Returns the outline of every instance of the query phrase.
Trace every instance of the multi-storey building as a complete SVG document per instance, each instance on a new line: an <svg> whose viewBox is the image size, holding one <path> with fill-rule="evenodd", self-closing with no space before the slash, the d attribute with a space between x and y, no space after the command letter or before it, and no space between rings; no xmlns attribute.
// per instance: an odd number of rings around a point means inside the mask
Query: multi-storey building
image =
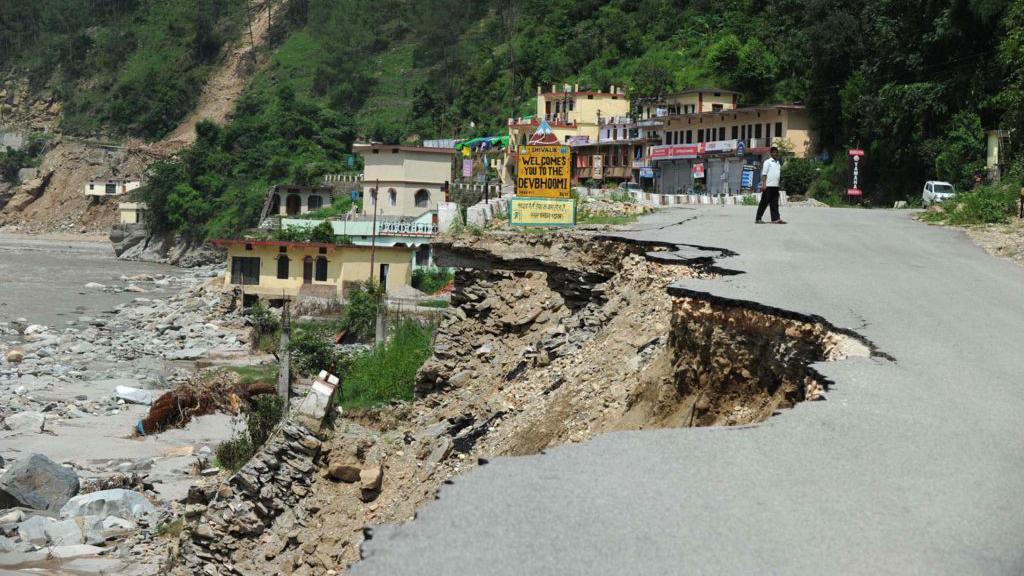
<svg viewBox="0 0 1024 576"><path fill-rule="evenodd" d="M364 211L372 214L375 207L379 215L415 218L430 210L437 210L438 204L444 201L444 184L451 181L454 149L450 147L428 147L374 144L355 144L353 148L362 155L364 160Z"/></svg>
<svg viewBox="0 0 1024 576"><path fill-rule="evenodd" d="M649 161L654 169L658 190L663 193L684 193L702 189L714 194L735 194L741 190L743 168L748 165L756 171L772 145L777 145L802 158L812 152L813 137L806 109L802 106L790 104L737 108L738 94L719 89L685 90L641 111L644 117L660 121L660 143L649 147L644 161ZM756 187L757 177L752 180Z"/></svg>
<svg viewBox="0 0 1024 576"><path fill-rule="evenodd" d="M508 119L508 126L510 143L502 164L501 176L504 183L514 182L516 148L527 143L542 121L546 122L560 142L575 145L596 142L604 118L627 116L629 112L629 101L622 87L612 86L606 91L594 91L575 85L565 84L559 92L557 85L546 92L538 85L536 99L536 114L532 116Z"/></svg>

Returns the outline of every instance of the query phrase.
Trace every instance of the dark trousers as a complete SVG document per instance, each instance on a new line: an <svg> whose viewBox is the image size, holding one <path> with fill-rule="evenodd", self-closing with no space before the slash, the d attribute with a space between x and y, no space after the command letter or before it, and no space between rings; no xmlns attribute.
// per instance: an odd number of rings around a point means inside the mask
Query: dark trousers
<svg viewBox="0 0 1024 576"><path fill-rule="evenodd" d="M761 221L766 209L770 207L771 220L774 221L780 220L779 205L779 187L766 187L762 193L756 216L756 221Z"/></svg>

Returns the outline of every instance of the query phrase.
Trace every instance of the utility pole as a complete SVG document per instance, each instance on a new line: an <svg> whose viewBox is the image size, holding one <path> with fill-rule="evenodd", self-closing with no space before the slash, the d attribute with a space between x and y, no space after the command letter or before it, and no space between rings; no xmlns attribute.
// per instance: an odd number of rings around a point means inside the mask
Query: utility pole
<svg viewBox="0 0 1024 576"><path fill-rule="evenodd" d="M375 255L376 223L376 219L378 204L379 178L372 192L372 198L373 214L371 234L371 247L370 270L370 281L373 282L374 277Z"/></svg>
<svg viewBox="0 0 1024 576"><path fill-rule="evenodd" d="M282 294L283 298L283 303L281 319L281 332L280 341L278 349L279 369L277 391L282 400L285 413L287 413L289 405L290 387L290 353L289 349L290 337L290 298Z"/></svg>

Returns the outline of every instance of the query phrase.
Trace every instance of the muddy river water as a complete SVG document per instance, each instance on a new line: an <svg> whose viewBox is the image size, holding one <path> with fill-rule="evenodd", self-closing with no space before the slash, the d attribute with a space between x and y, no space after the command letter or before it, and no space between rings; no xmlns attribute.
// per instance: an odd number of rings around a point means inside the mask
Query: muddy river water
<svg viewBox="0 0 1024 576"><path fill-rule="evenodd" d="M114 255L110 243L99 239L90 240L49 238L0 234L0 323L24 317L28 322L58 327L80 315L92 315L111 308L119 303L132 300L137 295L129 292L114 293L84 287L91 282L113 286L124 286L121 277L142 274L172 274L177 268L165 265L118 260Z"/></svg>

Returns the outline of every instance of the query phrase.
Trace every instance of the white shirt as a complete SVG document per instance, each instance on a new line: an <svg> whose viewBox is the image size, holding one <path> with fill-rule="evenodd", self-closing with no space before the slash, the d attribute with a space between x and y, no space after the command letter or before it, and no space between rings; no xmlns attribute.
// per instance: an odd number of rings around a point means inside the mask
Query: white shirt
<svg viewBox="0 0 1024 576"><path fill-rule="evenodd" d="M765 187L779 187L781 178L781 166L780 162L770 157L764 161L762 169L762 174L765 178Z"/></svg>

